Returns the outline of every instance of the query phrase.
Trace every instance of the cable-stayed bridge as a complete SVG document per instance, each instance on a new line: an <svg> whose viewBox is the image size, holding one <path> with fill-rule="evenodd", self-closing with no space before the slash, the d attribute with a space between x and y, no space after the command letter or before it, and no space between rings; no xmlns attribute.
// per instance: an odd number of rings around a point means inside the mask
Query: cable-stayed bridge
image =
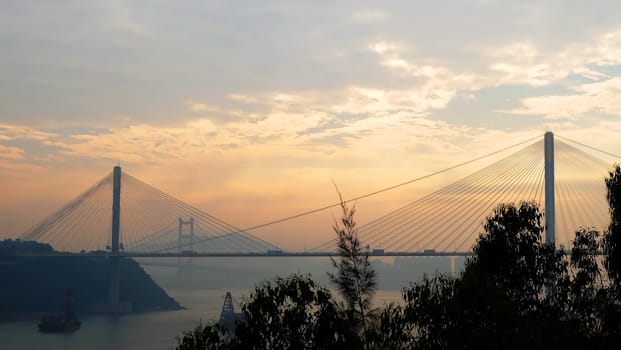
<svg viewBox="0 0 621 350"><path fill-rule="evenodd" d="M610 219L604 179L612 165L562 141L555 141L553 179L548 179L556 192L551 193L555 203L555 227L550 227L549 201L546 201L546 163L544 153L544 140L540 140L478 171L383 216L359 228L360 239L372 248L380 248L387 252L449 252L468 253L481 232L484 221L498 204L525 201L537 202L546 213L544 220L548 232L555 230L552 240L558 245L569 246L578 227L594 227L601 230L606 229ZM327 251L336 244L332 240L317 247L316 251Z"/></svg>
<svg viewBox="0 0 621 350"><path fill-rule="evenodd" d="M546 230L556 244L568 246L576 229L583 225L604 230L610 221L604 181L611 164L583 150L595 151L617 159L615 155L566 139L554 141L551 133L547 133L549 140L544 141L538 137L509 147L522 148L486 167L359 227L360 238L374 255L466 255L482 231L482 224L496 206L502 203L513 203L525 200L538 203L545 213ZM94 254L143 257L170 256L312 256L331 255L335 247L335 241L329 241L305 252L287 251L254 235L250 231L336 206L329 206L286 218L244 229L236 227L170 196L135 178L116 169L68 204L23 234L22 239L34 240L51 244L56 250L64 252L90 252ZM114 209L114 182L118 181L118 209ZM419 180L414 180L359 197L363 198ZM118 238L114 242L115 229Z"/></svg>
<svg viewBox="0 0 621 350"><path fill-rule="evenodd" d="M279 248L234 226L182 202L156 189L126 173L122 173L120 185L119 238L119 251L130 253L182 253L189 250L205 253L232 253L265 252ZM64 207L48 217L24 234L22 239L35 240L51 244L56 250L69 252L92 251L111 251L111 232L113 224L113 200L114 172L111 172L96 184Z"/></svg>
<svg viewBox="0 0 621 350"><path fill-rule="evenodd" d="M582 226L604 230L610 221L604 180L612 164L593 156L592 150L618 160L619 156L570 140L554 141L553 133L546 133L544 140L531 139L441 171L361 196L350 201L373 196L466 165L509 149L523 147L509 156L359 227L359 237L372 256L455 256L468 254L482 230L482 223L498 204L532 200L544 208L545 241L559 246L568 246L576 229ZM333 254L336 244L331 240L309 251L299 252L286 251L248 232L338 206L338 204L327 206L245 229L240 229L181 201L125 173L118 167L88 190L23 234L20 238L51 244L60 255L108 257L111 263L109 300L110 312L119 312L119 260L124 257L162 257L327 256Z"/></svg>

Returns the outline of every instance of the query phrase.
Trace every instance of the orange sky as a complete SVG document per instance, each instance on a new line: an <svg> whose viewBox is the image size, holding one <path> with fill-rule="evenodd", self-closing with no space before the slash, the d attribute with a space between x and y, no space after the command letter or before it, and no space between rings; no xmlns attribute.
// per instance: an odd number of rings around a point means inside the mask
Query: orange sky
<svg viewBox="0 0 621 350"><path fill-rule="evenodd" d="M318 8L314 3L282 4L247 4L243 8L230 3L176 4L144 10L140 4L107 2L90 6L61 1L52 6L15 4L0 13L0 76L0 235L14 237L106 175L119 161L127 173L236 226L247 227L332 203L337 199L332 183L336 182L347 199L426 174L550 131L621 155L621 11L611 11L609 4L549 4L543 7L538 1L454 3L449 7L433 4L384 4L352 2ZM304 221L256 233L283 246L301 248L331 237L331 212ZM358 204L361 223L403 205L435 186L424 182ZM296 236L290 232L318 232L310 238Z"/></svg>

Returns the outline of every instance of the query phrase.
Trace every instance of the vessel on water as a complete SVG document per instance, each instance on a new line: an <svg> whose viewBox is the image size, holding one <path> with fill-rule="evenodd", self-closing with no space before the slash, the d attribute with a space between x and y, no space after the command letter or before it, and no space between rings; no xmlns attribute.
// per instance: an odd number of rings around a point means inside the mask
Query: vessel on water
<svg viewBox="0 0 621 350"><path fill-rule="evenodd" d="M40 332L55 332L53 333L72 332L78 330L81 325L81 321L77 319L73 303L73 295L70 289L67 289L65 293L64 308L64 313L62 314L44 316L38 326Z"/></svg>

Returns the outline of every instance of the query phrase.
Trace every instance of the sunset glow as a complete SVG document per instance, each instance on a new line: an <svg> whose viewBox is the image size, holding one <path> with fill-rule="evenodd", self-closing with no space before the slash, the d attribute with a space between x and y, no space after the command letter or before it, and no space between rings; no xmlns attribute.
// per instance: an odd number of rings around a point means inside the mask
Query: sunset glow
<svg viewBox="0 0 621 350"><path fill-rule="evenodd" d="M242 228L334 203L338 199L333 181L347 199L430 173L550 131L620 155L621 149L621 11L612 11L606 3L554 4L544 7L537 2L456 1L448 13L442 4L396 3L375 10L375 3L348 2L322 7L314 2L233 4L228 2L149 4L129 2L84 3L60 2L34 4L18 1L8 3L0 14L0 75L0 238L15 237L102 178L119 162L127 173L191 205ZM258 236L279 245L300 249L331 237L332 212L327 212L257 232ZM411 186L357 203L362 224L401 206L444 183L467 175L472 169L464 169L440 179Z"/></svg>

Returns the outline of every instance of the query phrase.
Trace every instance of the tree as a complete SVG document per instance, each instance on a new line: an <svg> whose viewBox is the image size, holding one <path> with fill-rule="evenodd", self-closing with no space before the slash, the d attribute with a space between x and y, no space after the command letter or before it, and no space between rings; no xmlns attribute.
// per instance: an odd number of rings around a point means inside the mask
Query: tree
<svg viewBox="0 0 621 350"><path fill-rule="evenodd" d="M607 189L607 196L611 221L603 239L603 246L605 254L605 264L607 272L612 284L605 292L606 297L604 299L606 303L602 313L602 334L610 341L618 341L621 337L621 228L621 165L615 164L612 171L609 172L609 176L605 181Z"/></svg>
<svg viewBox="0 0 621 350"><path fill-rule="evenodd" d="M587 338L592 338L601 333L601 313L605 291L603 287L604 280L597 259L600 252L599 232L593 229L581 228L576 232L571 253L571 261L570 265L572 270L571 297L571 309L573 316L576 321L579 332Z"/></svg>
<svg viewBox="0 0 621 350"><path fill-rule="evenodd" d="M606 256L605 263L611 280L617 284L621 284L621 166L617 163L609 173L609 177L605 181L607 189L607 199L608 199L611 221L607 231L604 236L604 248L606 252Z"/></svg>
<svg viewBox="0 0 621 350"><path fill-rule="evenodd" d="M232 334L219 324L208 325L201 331L187 332L179 339L178 350L205 349L326 349L361 348L360 338L351 333L349 325L339 314L330 291L318 285L309 277L294 274L286 278L278 278L258 284L249 297L242 302L243 320L238 322Z"/></svg>
<svg viewBox="0 0 621 350"><path fill-rule="evenodd" d="M439 274L431 278L424 276L422 280L411 284L403 293L405 304L404 316L405 320L406 330L412 329L412 343L416 348L423 349L434 349L449 348L448 343L449 334L454 327L455 319L454 304L457 279L449 275Z"/></svg>
<svg viewBox="0 0 621 350"><path fill-rule="evenodd" d="M293 275L287 278L278 278L273 281L267 281L256 287L249 300L242 305L242 311L245 319L237 327L234 334L244 349L330 349L345 345L351 341L346 323L338 317L336 306L329 291L319 286L308 276Z"/></svg>
<svg viewBox="0 0 621 350"><path fill-rule="evenodd" d="M370 263L368 249L364 249L359 239L354 216L356 210L354 205L350 210L343 200L341 194L338 190L342 215L340 225L336 219L333 228L338 237L337 248L338 259L331 258L332 263L337 272L328 272L329 279L333 282L344 299L345 305L344 312L351 323L360 333L365 331L372 299L377 287L377 280L376 273Z"/></svg>
<svg viewBox="0 0 621 350"><path fill-rule="evenodd" d="M185 332L178 340L177 350L218 350L231 349L233 340L231 332L219 323L206 325L203 329L202 325L197 326L194 330Z"/></svg>
<svg viewBox="0 0 621 350"><path fill-rule="evenodd" d="M535 203L522 203L518 206L507 204L498 206L484 224L485 233L481 234L473 249L473 256L467 259L465 270L456 278L444 275L437 275L412 284L405 292L405 323L413 326L415 337L415 347L421 349L458 348L520 349L546 343L555 345L562 344L571 337L565 331L567 326L562 317L566 298L568 278L566 262L562 253L556 252L555 247L541 242L542 227L541 223L542 215Z"/></svg>
<svg viewBox="0 0 621 350"><path fill-rule="evenodd" d="M485 233L480 236L473 250L473 256L467 260L465 273L475 272L489 275L495 285L501 290L516 309L518 313L523 315L529 312L545 306L548 302L543 299L555 297L556 288L563 277L566 266L562 252L557 252L555 246L541 242L541 235L543 231L542 216L536 203L522 202L518 207L511 204L502 204L495 209L493 215L488 217L484 225Z"/></svg>
<svg viewBox="0 0 621 350"><path fill-rule="evenodd" d="M406 318L406 309L397 304L391 303L384 306L378 313L374 323L374 327L368 328L363 337L366 349L391 349L396 350L412 348L415 338L415 325Z"/></svg>

